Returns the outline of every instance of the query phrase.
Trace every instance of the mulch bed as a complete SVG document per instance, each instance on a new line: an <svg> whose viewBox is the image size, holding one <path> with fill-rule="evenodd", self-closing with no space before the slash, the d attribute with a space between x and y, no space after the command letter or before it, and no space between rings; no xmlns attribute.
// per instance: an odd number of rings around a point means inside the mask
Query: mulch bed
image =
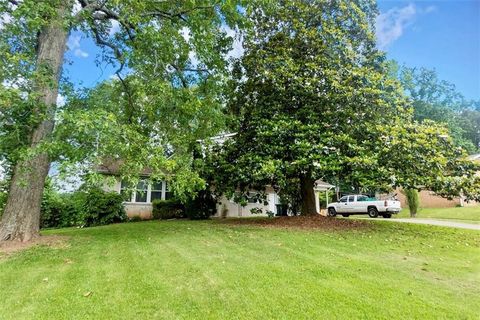
<svg viewBox="0 0 480 320"><path fill-rule="evenodd" d="M367 221L356 220L340 219L318 215L314 216L301 216L266 218L235 218L219 219L220 222L225 224L254 226L293 229L311 229L334 230L342 230L363 229L372 228L372 224Z"/></svg>
<svg viewBox="0 0 480 320"><path fill-rule="evenodd" d="M0 241L0 258L4 254L8 255L18 251L20 251L36 246L41 245L55 247L59 247L65 244L65 241L69 238L65 236L52 235L50 236L42 236L35 238L30 241L26 242L16 241Z"/></svg>

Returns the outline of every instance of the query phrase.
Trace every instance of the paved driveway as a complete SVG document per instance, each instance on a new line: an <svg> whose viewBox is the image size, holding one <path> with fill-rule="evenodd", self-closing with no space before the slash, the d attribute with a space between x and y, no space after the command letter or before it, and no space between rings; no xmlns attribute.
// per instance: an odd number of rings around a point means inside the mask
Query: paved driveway
<svg viewBox="0 0 480 320"><path fill-rule="evenodd" d="M413 219L405 218L395 218L391 219L381 219L384 221L391 221L403 223L410 223L423 224L441 226L459 228L465 229L478 230L480 231L480 225L476 224L463 223L463 222L450 221L430 219L425 219L411 218Z"/></svg>

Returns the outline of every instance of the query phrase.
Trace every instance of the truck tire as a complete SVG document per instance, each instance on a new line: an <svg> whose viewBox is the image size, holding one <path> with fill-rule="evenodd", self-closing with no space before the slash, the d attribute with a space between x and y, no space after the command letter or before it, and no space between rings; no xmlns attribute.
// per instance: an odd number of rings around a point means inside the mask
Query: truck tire
<svg viewBox="0 0 480 320"><path fill-rule="evenodd" d="M328 209L328 216L331 217L335 217L337 214L335 208L331 207L329 208Z"/></svg>
<svg viewBox="0 0 480 320"><path fill-rule="evenodd" d="M349 214L342 214L342 216L347 218L348 216L349 218Z"/></svg>
<svg viewBox="0 0 480 320"><path fill-rule="evenodd" d="M369 217L373 218L377 218L378 216L378 210L374 207L369 207L368 209L368 213Z"/></svg>
<svg viewBox="0 0 480 320"><path fill-rule="evenodd" d="M384 214L383 217L386 218L391 218L392 216L392 214Z"/></svg>

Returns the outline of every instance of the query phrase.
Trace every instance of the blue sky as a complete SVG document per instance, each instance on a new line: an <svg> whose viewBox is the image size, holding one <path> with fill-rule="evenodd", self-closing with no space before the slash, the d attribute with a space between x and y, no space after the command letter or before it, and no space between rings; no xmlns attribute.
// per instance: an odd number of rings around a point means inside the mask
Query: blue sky
<svg viewBox="0 0 480 320"><path fill-rule="evenodd" d="M381 14L377 21L377 33L378 45L387 52L388 57L412 67L425 67L437 70L440 78L455 84L460 92L470 99L480 99L480 0L466 1L462 0L428 1L393 1L379 0L379 7Z"/></svg>
<svg viewBox="0 0 480 320"><path fill-rule="evenodd" d="M388 57L408 66L413 67L426 67L430 69L436 69L440 78L455 84L460 92L470 99L480 99L480 0L408 1L401 1L379 0L379 7L381 14L377 20L377 30L378 46L387 53ZM67 55L67 59L72 63L65 67L66 74L76 83L82 82L86 86L91 87L97 82L110 77L115 69L111 66L103 64L97 67L94 60L99 51L90 39L86 39L79 33L73 33L70 38L69 43L70 50Z"/></svg>

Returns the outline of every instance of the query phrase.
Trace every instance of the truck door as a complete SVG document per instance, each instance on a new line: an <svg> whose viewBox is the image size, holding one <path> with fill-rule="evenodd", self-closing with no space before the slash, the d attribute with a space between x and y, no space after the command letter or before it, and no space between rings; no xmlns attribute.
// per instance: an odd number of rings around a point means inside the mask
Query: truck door
<svg viewBox="0 0 480 320"><path fill-rule="evenodd" d="M355 212L355 196L351 195L352 196L348 196L348 204L346 206L346 213L351 213Z"/></svg>
<svg viewBox="0 0 480 320"><path fill-rule="evenodd" d="M345 196L341 198L340 199L338 203L339 203L336 209L337 212L340 213L345 213L347 209L346 208L348 204L347 202L348 198L348 196Z"/></svg>
<svg viewBox="0 0 480 320"><path fill-rule="evenodd" d="M368 202L368 197L363 195L359 195L356 200L355 207L355 212L360 213L367 213Z"/></svg>

